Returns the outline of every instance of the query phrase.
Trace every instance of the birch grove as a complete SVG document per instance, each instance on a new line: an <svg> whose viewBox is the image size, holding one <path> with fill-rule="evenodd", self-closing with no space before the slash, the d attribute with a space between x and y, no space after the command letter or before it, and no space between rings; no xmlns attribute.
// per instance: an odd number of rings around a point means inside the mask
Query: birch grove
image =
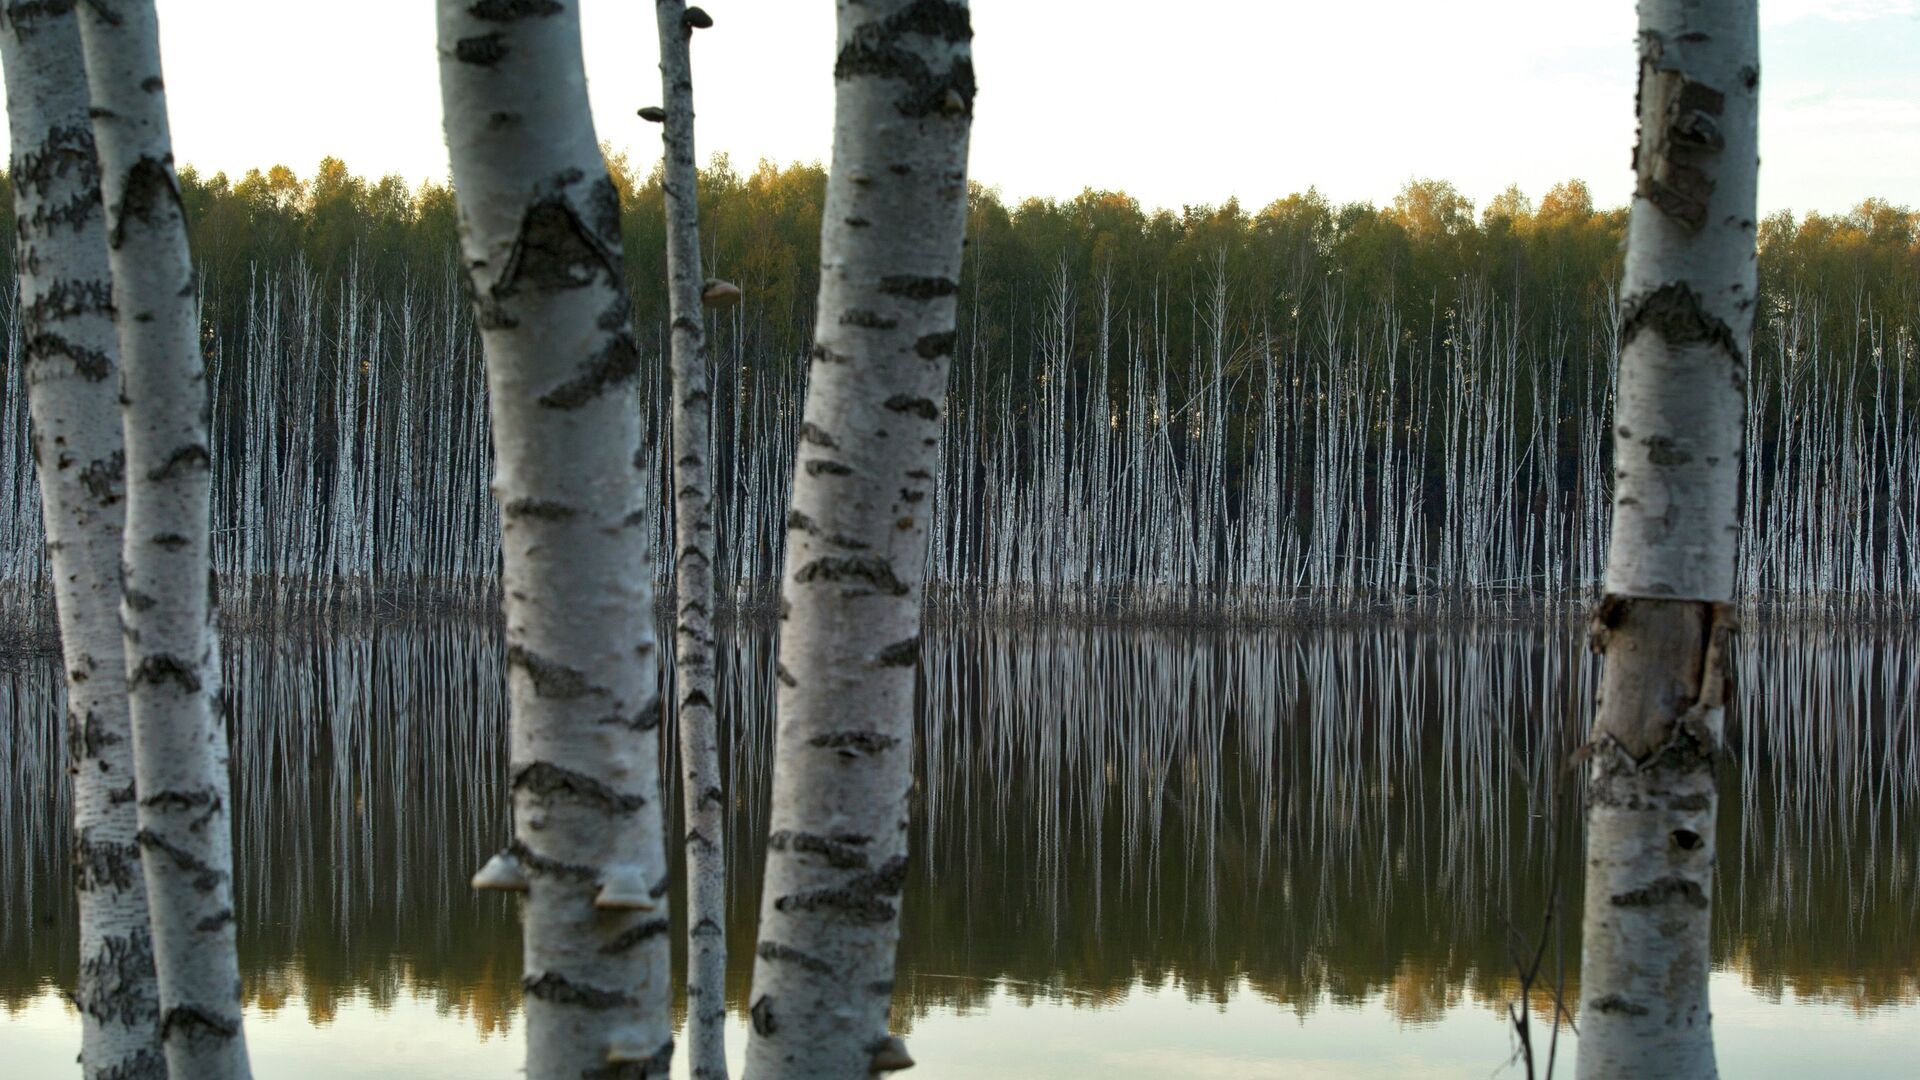
<svg viewBox="0 0 1920 1080"><path fill-rule="evenodd" d="M127 477L121 613L136 779L139 832L159 987L159 1028L169 1075L219 1080L250 1076L242 1018L234 920L227 736L220 701L214 586L210 558L210 464L206 369L200 341L196 283L172 153L155 10L151 0L96 0L78 9L110 245L113 312L122 362L121 396Z"/></svg>
<svg viewBox="0 0 1920 1080"><path fill-rule="evenodd" d="M1613 523L1604 594L1594 618L1594 638L1606 662L1591 739L1578 1072L1583 1078L1716 1076L1708 988L1717 802L1715 777L1730 681L1727 638L1733 629L1747 370L1756 302L1755 243L1759 34L1754 0L1641 0L1638 171L1622 290L1621 354L1615 427Z"/></svg>
<svg viewBox="0 0 1920 1080"><path fill-rule="evenodd" d="M726 898L725 845L726 798L720 770L714 677L715 538L710 462L712 403L702 301L730 302L739 290L723 282L702 285L690 44L694 31L713 25L705 11L678 0L659 0L656 5L663 100L664 186L671 327L674 620L675 708L685 811L685 860L688 906L687 1035L692 1075L697 1078L726 1078L725 1038Z"/></svg>
<svg viewBox="0 0 1920 1080"><path fill-rule="evenodd" d="M671 1059L669 929L659 766L661 706L657 693L652 584L644 505L647 478L634 385L639 363L619 239L619 200L597 143L588 105L577 4L440 1L438 11L441 86L464 254L486 358L503 556L514 840L475 875L476 888L524 891L524 982L528 1077L665 1076Z"/></svg>
<svg viewBox="0 0 1920 1080"><path fill-rule="evenodd" d="M81 1019L81 1072L91 1078L158 1076L166 1070L159 1044L158 995L135 800L134 757L119 614L125 483L111 272L80 31L72 7L13 5L0 9L0 60L6 76L26 375L64 663L73 801L74 863L80 934L78 976L73 1001Z"/></svg>
<svg viewBox="0 0 1920 1080"><path fill-rule="evenodd" d="M905 1068L912 1058L887 1028L907 857L908 795L912 784L913 704L924 572L951 354L967 207L967 153L975 90L969 7L958 0L838 0L832 167L823 218L815 342L793 486L782 605L775 777L750 1014L747 1071L757 1078L859 1076Z"/></svg>

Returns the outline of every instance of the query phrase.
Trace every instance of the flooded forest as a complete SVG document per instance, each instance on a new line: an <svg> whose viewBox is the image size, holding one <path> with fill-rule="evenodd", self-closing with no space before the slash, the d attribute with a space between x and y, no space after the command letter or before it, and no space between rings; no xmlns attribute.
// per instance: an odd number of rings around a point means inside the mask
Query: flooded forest
<svg viewBox="0 0 1920 1080"><path fill-rule="evenodd" d="M1842 214L1753 212L1752 168L1711 157L1753 148L1754 68L1707 89L1708 47L1642 36L1646 128L1633 207L1602 207L1580 179L1476 203L1444 179L1411 179L1386 202L1335 202L1313 188L1264 205L1147 206L1117 188L1016 200L966 171L974 88L967 4L941 0L841 4L840 115L833 170L695 156L685 46L713 17L661 0L663 161L599 142L573 81L513 82L580 66L576 4L440 3L449 182L362 177L345 162L178 174L124 118L163 90L99 74L121 21L84 13L72 47L93 80L92 202L62 219L52 155L15 155L1 190L0 339L0 1073L38 1077L786 1077L1457 1076L1727 1076L1899 1075L1920 1043L1920 302L1920 211L1875 197ZM185 700L201 710L195 773L103 785L116 751L72 632L74 532L53 507L76 491L126 509L125 583L115 582L134 732ZM84 468L43 416L49 355L90 362L49 320L119 320L128 444ZM1734 454L1701 461L1644 419L1709 428L1715 416L1649 407L1649 371L1674 358L1732 377ZM169 329L206 411L155 407L138 342ZM1648 509L1645 466L1720 469L1725 521L1687 501ZM201 542L163 517L183 477L204 485L206 588L162 571ZM45 274L59 227L94 228L99 297ZM152 892L154 938L101 939L101 893ZM1674 558L1728 565L1656 579L1663 514L1713 534ZM10 103L21 100L36 17L0 11ZM1671 724L1637 753L1618 717L1640 694ZM118 856L86 823L133 800L141 816ZM1624 856L1616 821L1658 804L1654 846ZM112 997L137 945L157 998ZM1726 266L1668 271L1728 235ZM169 457L134 415L190 432ZM1672 652L1684 676L1623 681ZM1674 973L1652 991L1638 958L1659 953Z"/></svg>

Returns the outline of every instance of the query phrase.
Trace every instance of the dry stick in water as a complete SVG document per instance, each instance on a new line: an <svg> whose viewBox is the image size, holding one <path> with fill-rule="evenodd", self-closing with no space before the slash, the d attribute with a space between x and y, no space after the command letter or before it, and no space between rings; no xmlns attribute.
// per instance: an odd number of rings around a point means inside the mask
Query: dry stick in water
<svg viewBox="0 0 1920 1080"><path fill-rule="evenodd" d="M441 83L465 261L485 350L496 462L495 494L501 508L515 840L476 875L475 887L525 890L524 967L528 1076L537 1079L591 1075L665 1076L671 1059L669 923L659 773L660 721L640 418L633 386L640 367L621 258L618 197L597 144L586 95L578 6L575 2L509 3L440 0L438 22Z"/></svg>
<svg viewBox="0 0 1920 1080"><path fill-rule="evenodd" d="M65 666L74 809L75 888L79 907L79 966L74 1000L82 1022L81 1063L85 1077L161 1076L165 1068L158 1039L158 994L134 795L134 761L119 613L125 481L111 275L82 44L73 8L19 5L0 9L0 61L4 62L12 145L17 148L12 173L18 236L25 372Z"/></svg>
<svg viewBox="0 0 1920 1080"><path fill-rule="evenodd" d="M675 595L675 709L680 745L686 825L685 852L688 893L688 1041L692 1076L706 1080L725 1080L725 1036L726 880L724 854L725 807L716 728L713 633L715 538L709 453L713 410L702 303L732 304L740 290L720 281L703 285L701 274L690 43L694 30L712 27L710 16L680 0L658 0L657 11L664 110L664 194L671 321L673 506Z"/></svg>
<svg viewBox="0 0 1920 1080"><path fill-rule="evenodd" d="M840 0L838 11L835 138L823 223L818 323L790 513L780 652L777 745L769 845L753 986L747 1069L756 1078L860 1076L910 1065L904 1046L887 1032L907 852L913 701L931 501L951 355L967 205L967 150L975 87L968 6L953 0Z"/></svg>
<svg viewBox="0 0 1920 1080"><path fill-rule="evenodd" d="M1738 538L1737 502L1748 352L1755 308L1755 217L1758 35L1754 0L1641 0L1640 132L1623 293L1612 538L1603 599L1594 616L1595 643L1606 661L1592 737L1578 1071L1583 1078L1660 1075L1692 1079L1716 1075L1708 998L1709 938L1717 797L1714 768L1721 749Z"/></svg>
<svg viewBox="0 0 1920 1080"><path fill-rule="evenodd" d="M139 828L159 982L160 1034L170 1075L218 1080L251 1075L243 1032L233 906L228 746L219 699L219 662L210 553L209 405L185 218L174 171L155 12L152 0L95 0L79 13L107 214L114 313L123 364L122 398L127 482L122 611L128 691L137 779Z"/></svg>

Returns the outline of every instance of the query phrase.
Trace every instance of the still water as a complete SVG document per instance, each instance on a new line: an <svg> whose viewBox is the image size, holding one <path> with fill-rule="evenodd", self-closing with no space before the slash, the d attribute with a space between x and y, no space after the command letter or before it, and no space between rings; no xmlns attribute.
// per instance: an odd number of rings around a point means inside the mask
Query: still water
<svg viewBox="0 0 1920 1080"><path fill-rule="evenodd" d="M1200 635L1108 630L973 630L928 636L922 661L913 872L907 891L895 1018L927 1077L1520 1076L1508 1008L1522 997L1515 957L1547 941L1530 1011L1539 1064L1545 1068L1555 987L1578 1000L1578 775L1564 764L1581 740L1597 671L1571 629L1559 627ZM516 901L468 891L465 879L506 838L504 648L494 631L454 626L232 641L225 666L233 737L241 956L255 1069L263 1077L512 1077L520 1062ZM1733 757L1724 770L1712 993L1722 1068L1726 1076L1911 1075L1920 1056L1920 717L1920 643L1804 630L1748 635L1740 656ZM70 1076L79 1026L61 994L75 966L57 663L15 661L0 681L0 1075ZM744 632L723 652L721 712L734 810L731 992L741 1049L770 765L773 654L767 638ZM1575 1035L1562 1024L1557 1052L1566 1076Z"/></svg>

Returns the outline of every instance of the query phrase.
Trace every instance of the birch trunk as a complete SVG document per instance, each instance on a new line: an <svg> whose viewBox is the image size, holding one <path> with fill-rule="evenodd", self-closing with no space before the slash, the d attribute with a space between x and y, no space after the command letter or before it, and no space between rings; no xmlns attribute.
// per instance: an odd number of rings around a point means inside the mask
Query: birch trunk
<svg viewBox="0 0 1920 1080"><path fill-rule="evenodd" d="M1736 553L1746 365L1755 308L1758 34L1754 0L1641 0L1638 175L1625 268L1615 449L1616 484L1605 594L1595 616L1595 643L1606 663L1592 738L1578 1071L1583 1078L1716 1076L1708 997L1710 921L1717 799L1714 769L1721 747Z"/></svg>
<svg viewBox="0 0 1920 1080"><path fill-rule="evenodd" d="M158 992L138 833L133 750L119 613L125 481L111 275L81 38L72 7L14 5L0 9L0 60L4 65L12 146L24 365L66 675L70 764L74 799L74 861L80 932L78 977L74 1000L82 1021L81 1066L87 1077L164 1077L165 1068L158 1037Z"/></svg>
<svg viewBox="0 0 1920 1080"><path fill-rule="evenodd" d="M227 735L220 706L219 665L209 541L210 496L209 407L197 309L196 282L173 162L155 12L152 0L91 0L79 14L107 216L114 316L123 364L121 394L127 481L121 614L136 776L138 821L159 985L159 1030L170 1075L214 1080L249 1076L235 941Z"/></svg>
<svg viewBox="0 0 1920 1080"><path fill-rule="evenodd" d="M960 0L839 0L835 137L824 216L818 321L790 514L780 651L777 744L769 849L752 994L747 1069L755 1078L862 1076L907 1065L904 1047L887 1032L907 849L914 682L931 498L951 355L967 204L967 149L975 86L968 5Z"/></svg>
<svg viewBox="0 0 1920 1080"><path fill-rule="evenodd" d="M508 640L514 841L475 878L478 887L525 889L524 968L528 1076L536 1078L599 1076L665 1077L671 1059L669 922L658 769L660 724L640 419L635 389L638 359L621 255L618 197L597 144L587 100L577 2L566 0L440 0L438 20L442 91L463 246L485 350L497 472L493 489L502 509L503 588Z"/></svg>
<svg viewBox="0 0 1920 1080"><path fill-rule="evenodd" d="M690 43L694 29L711 24L704 12L679 0L657 0L664 114L664 188L671 325L673 484L674 488L676 713L683 781L688 912L687 1029L691 1075L704 1080L724 1080L728 1073L725 1055L725 909L724 814L726 803L720 770L714 698L713 571L715 553L709 454L712 406L703 319Z"/></svg>

